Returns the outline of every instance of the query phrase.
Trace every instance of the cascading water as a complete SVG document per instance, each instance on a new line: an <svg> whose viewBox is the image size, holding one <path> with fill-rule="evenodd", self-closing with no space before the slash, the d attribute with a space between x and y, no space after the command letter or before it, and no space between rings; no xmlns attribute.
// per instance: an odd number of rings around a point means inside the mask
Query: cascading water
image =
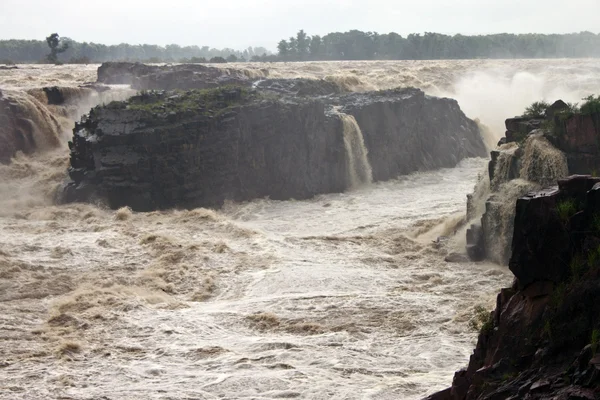
<svg viewBox="0 0 600 400"><path fill-rule="evenodd" d="M464 197L486 161L466 159L455 168L414 174L345 193L322 195L306 201L259 200L226 206L223 210L177 210L148 213L114 212L89 204L52 205L52 193L67 173L68 151L55 154L18 155L10 165L0 166L0 314L5 317L0 325L0 393L15 399L80 398L114 398L145 399L198 397L205 398L384 398L417 399L449 385L455 370L466 365L477 335L466 327L476 304L492 304L498 289L510 284L512 278L507 269L483 263L446 264L430 240L445 233L423 232L422 226L442 225L464 207ZM379 89L414 85L432 92L437 86L459 94L461 109L472 94L470 115L499 128L474 106L484 106L502 119L522 108L513 95L498 95L498 86L474 85L472 79L464 80L469 92L451 90L456 78L471 70L497 66L511 70L544 67L550 88L581 81L571 97L576 100L598 89L597 60L473 60L465 61L409 61L247 64L249 69L268 68L268 77L322 77L341 71ZM97 66L33 66L0 72L0 87L22 89L58 85L76 86L94 80ZM516 193L531 184L518 180L499 184L498 200L512 210ZM476 187L483 211L489 191L489 180L484 175ZM527 180L550 173L524 166ZM356 157L349 140L351 160L367 160L362 139L363 157ZM360 138L354 120L348 133ZM568 67L553 70L547 66L552 63ZM510 222L510 216L501 212L500 220ZM497 72L488 81L499 82ZM530 94L538 100L544 91ZM521 165L529 165L525 154Z"/></svg>
<svg viewBox="0 0 600 400"><path fill-rule="evenodd" d="M368 151L365 145L362 132L354 116L342 113L338 113L343 124L343 129L344 143L347 155L349 182L351 188L355 188L361 185L372 183L372 170L368 158Z"/></svg>
<svg viewBox="0 0 600 400"><path fill-rule="evenodd" d="M546 138L544 138L542 133L537 133L529 136L526 142L520 175L524 179L537 183L543 186L552 185L556 183L557 179L564 178L569 174L567 160L564 154L553 146Z"/></svg>
<svg viewBox="0 0 600 400"><path fill-rule="evenodd" d="M531 134L525 143L523 151L514 142L500 147L500 153L497 157L491 186L492 194L485 202L485 212L482 218L485 252L489 259L500 264L507 264L509 260L513 233L516 200L531 191L553 184L559 179L568 175L568 168L565 155L544 138L542 133Z"/></svg>

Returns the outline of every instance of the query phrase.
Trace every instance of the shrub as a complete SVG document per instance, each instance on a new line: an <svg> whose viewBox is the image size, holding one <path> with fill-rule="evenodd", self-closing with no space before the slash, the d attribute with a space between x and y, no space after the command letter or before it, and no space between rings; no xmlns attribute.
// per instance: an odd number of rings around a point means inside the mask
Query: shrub
<svg viewBox="0 0 600 400"><path fill-rule="evenodd" d="M575 281L579 279L584 275L585 271L585 264L583 259L580 254L576 254L571 260L570 264L570 268L572 279Z"/></svg>
<svg viewBox="0 0 600 400"><path fill-rule="evenodd" d="M550 104L544 101L536 101L529 106L525 109L525 113L523 115L524 117L533 118L541 118L545 116L546 109L550 106Z"/></svg>
<svg viewBox="0 0 600 400"><path fill-rule="evenodd" d="M202 57L195 57L195 56L191 58L189 62L192 63L207 63L207 62L206 58Z"/></svg>
<svg viewBox="0 0 600 400"><path fill-rule="evenodd" d="M86 56L81 56L83 57L74 57L70 59L68 63L71 64L90 64L91 62L90 58Z"/></svg>
<svg viewBox="0 0 600 400"><path fill-rule="evenodd" d="M571 199L566 199L558 202L556 206L556 210L560 220L564 223L567 223L571 216L573 216L577 211L575 200Z"/></svg>
<svg viewBox="0 0 600 400"><path fill-rule="evenodd" d="M600 95L596 96L591 95L583 99L585 102L581 105L580 110L581 114L586 115L594 114L596 113L600 113Z"/></svg>
<svg viewBox="0 0 600 400"><path fill-rule="evenodd" d="M470 319L469 324L470 328L476 331L480 331L484 333L488 333L492 331L493 327L493 314L484 307L480 305L476 305L474 309L474 316Z"/></svg>
<svg viewBox="0 0 600 400"><path fill-rule="evenodd" d="M594 329L592 332L591 338L591 342L592 350L593 354L596 355L600 342L600 330L598 329Z"/></svg>
<svg viewBox="0 0 600 400"><path fill-rule="evenodd" d="M209 60L209 63L227 63L227 59L226 61L223 57L217 57L219 56L215 57L214 57Z"/></svg>

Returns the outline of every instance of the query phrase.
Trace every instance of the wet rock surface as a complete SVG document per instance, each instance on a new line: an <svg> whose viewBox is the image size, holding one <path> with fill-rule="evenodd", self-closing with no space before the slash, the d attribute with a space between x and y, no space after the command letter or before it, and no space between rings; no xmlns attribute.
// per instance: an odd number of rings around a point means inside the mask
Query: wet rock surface
<svg viewBox="0 0 600 400"><path fill-rule="evenodd" d="M498 148L492 151L488 171L490 185L484 213L481 219L482 229L478 233L481 238L468 238L469 253L473 260L488 259L501 264L507 264L510 256L511 235L513 231L514 201L528 191L543 188L570 174L594 174L600 171L600 114L586 115L572 112L567 104L559 99L546 109L544 115L537 117L520 117L510 118L505 121L506 135L500 142ZM467 212L471 218L475 217L474 204L470 200ZM475 243L480 243L482 250L478 252L473 251ZM511 204L511 213L504 210L507 201ZM507 237L501 245L497 245L497 238Z"/></svg>
<svg viewBox="0 0 600 400"><path fill-rule="evenodd" d="M109 84L126 84L137 90L170 90L179 89L183 90L213 88L223 85L243 85L248 86L253 82L243 72L238 70L210 67L198 64L164 65L149 65L140 63L122 62L105 62L98 68L98 83Z"/></svg>
<svg viewBox="0 0 600 400"><path fill-rule="evenodd" d="M71 146L71 181L65 188L63 201L88 201L95 198L105 199L111 207L130 206L138 211L178 207L220 206L226 199L240 201L268 196L274 199L303 199L322 193L342 191L350 187L349 168L353 161L348 153L341 113L352 116L362 131L374 180L385 180L418 170L453 166L465 157L485 156L485 149L476 124L464 115L454 100L431 97L416 89L393 90L380 92L339 94L335 85L299 80L270 80L251 87L224 86L202 91L145 93L126 102L117 102L95 109L76 126ZM146 66L131 66L147 71Z"/></svg>
<svg viewBox="0 0 600 400"><path fill-rule="evenodd" d="M477 346L467 368L456 373L451 388L433 395L429 399L600 399L600 373L598 357L600 332L600 190L599 179L588 176L573 176L559 182L556 187L528 194L517 201L512 255L509 266L516 278L514 287L503 289L498 296L496 309L480 333Z"/></svg>

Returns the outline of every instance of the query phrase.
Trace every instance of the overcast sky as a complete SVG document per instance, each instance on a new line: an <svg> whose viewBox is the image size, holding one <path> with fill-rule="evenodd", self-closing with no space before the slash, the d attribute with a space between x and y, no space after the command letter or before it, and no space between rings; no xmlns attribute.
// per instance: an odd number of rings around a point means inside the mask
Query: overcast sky
<svg viewBox="0 0 600 400"><path fill-rule="evenodd" d="M136 44L153 44L208 45L212 47L241 49L250 46L264 46L273 50L280 39L289 37L302 28L310 35L355 29L381 33L396 32L404 36L410 33L437 32L449 34L527 33L562 33L588 30L597 33L600 29L600 0L350 0L126 0L0 0L0 39L43 39L53 31L78 41L90 41L107 44L127 43Z"/></svg>

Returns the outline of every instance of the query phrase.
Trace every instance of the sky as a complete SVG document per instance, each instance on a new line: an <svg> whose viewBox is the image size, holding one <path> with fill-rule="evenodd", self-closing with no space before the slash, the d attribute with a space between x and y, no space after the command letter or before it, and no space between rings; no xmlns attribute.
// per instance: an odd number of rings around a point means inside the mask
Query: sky
<svg viewBox="0 0 600 400"><path fill-rule="evenodd" d="M585 31L600 32L600 0L334 0L134 0L0 0L0 39L42 39L54 32L74 40L110 44L126 43L135 44L170 44L207 46L221 48L245 49L249 46L263 46L274 51L279 40L295 35L302 28L310 35L355 29L383 33L395 32L405 36L410 33L436 32L448 34L533 33L564 33Z"/></svg>

